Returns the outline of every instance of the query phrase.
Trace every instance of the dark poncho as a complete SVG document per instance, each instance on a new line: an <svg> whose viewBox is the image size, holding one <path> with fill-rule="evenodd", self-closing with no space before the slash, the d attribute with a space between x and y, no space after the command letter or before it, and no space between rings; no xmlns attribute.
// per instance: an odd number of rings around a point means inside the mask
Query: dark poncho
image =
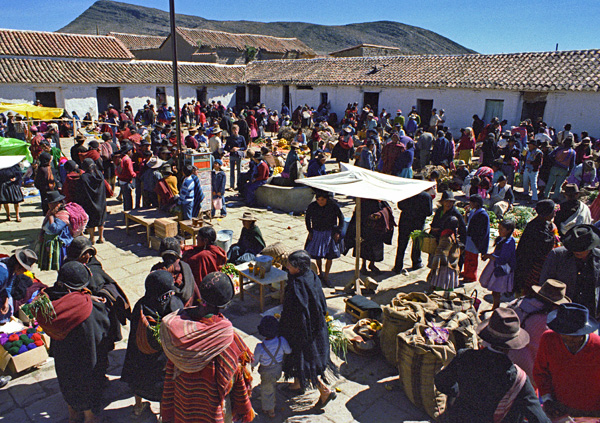
<svg viewBox="0 0 600 423"><path fill-rule="evenodd" d="M327 305L318 276L311 269L302 274L290 275L285 287L285 294L279 329L280 333L288 342L292 350L291 354L284 357L283 370L286 378L298 378L302 386L317 386L319 376L324 377L326 368L335 369L330 357L330 349L327 324L325 320Z"/></svg>
<svg viewBox="0 0 600 423"><path fill-rule="evenodd" d="M82 174L77 185L77 189L75 193L75 201L85 210L89 217L88 227L96 227L103 226L106 218L106 190L103 175L98 171L94 171L87 173Z"/></svg>
<svg viewBox="0 0 600 423"><path fill-rule="evenodd" d="M62 329L67 335L62 340L52 339L51 350L55 360L55 367L60 389L66 402L76 411L93 410L99 411L101 405L103 384L105 379L104 368L104 361L110 345L109 334L110 323L105 305L96 301L92 301L91 311L87 317L83 316L78 317L86 319L75 327L63 327ZM72 293L55 286L45 291L53 302L63 299L69 302L67 309L74 314L89 310L84 303L85 295L81 293Z"/></svg>
<svg viewBox="0 0 600 423"><path fill-rule="evenodd" d="M163 301L158 301L156 293L148 292L137 302L133 310L131 321L131 326L126 354L121 377L122 381L128 383L134 394L151 401L160 401L162 396L167 360L162 348L153 335L149 326L153 325L166 315L183 308L183 303L177 296L168 294L168 287L163 290ZM171 289L175 287L171 281Z"/></svg>
<svg viewBox="0 0 600 423"><path fill-rule="evenodd" d="M384 258L384 243L390 245L392 240L395 223L393 213L390 207L386 202L377 200L363 199L361 202L361 237L362 239L360 257L365 260L376 262L381 262ZM355 211L350 222L345 238L344 243L346 251L355 247L356 225L356 211ZM378 216L377 220L371 219L372 216Z"/></svg>
<svg viewBox="0 0 600 423"><path fill-rule="evenodd" d="M240 237L237 244L241 249L244 253L249 252L255 255L259 253L264 249L266 245L262 236L260 229L255 225L250 229L243 228L241 232Z"/></svg>
<svg viewBox="0 0 600 423"><path fill-rule="evenodd" d="M0 204L14 204L22 202L24 199L21 189L22 173L18 164L8 168L0 169ZM11 181L12 177L16 180Z"/></svg>
<svg viewBox="0 0 600 423"><path fill-rule="evenodd" d="M151 269L151 271L160 270L167 270L173 277L175 286L174 290L177 296L179 297L186 307L192 305L194 297L199 298L199 292L196 285L193 272L190 266L184 261L177 259L178 260L165 262L164 260L154 265Z"/></svg>

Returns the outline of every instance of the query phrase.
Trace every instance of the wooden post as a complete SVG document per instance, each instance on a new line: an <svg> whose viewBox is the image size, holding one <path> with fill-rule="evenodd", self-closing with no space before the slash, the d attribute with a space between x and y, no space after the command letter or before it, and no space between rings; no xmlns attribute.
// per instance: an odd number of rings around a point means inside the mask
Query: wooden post
<svg viewBox="0 0 600 423"><path fill-rule="evenodd" d="M355 288L356 294L360 294L359 272L360 266L361 239L361 198L356 197L356 214L355 212L356 219L356 227L355 250L356 257L355 260L355 267L354 278Z"/></svg>

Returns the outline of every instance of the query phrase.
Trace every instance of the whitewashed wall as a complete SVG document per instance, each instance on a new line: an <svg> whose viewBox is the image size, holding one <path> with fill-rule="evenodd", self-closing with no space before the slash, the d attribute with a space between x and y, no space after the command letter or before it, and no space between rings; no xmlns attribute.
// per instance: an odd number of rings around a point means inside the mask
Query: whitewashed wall
<svg viewBox="0 0 600 423"><path fill-rule="evenodd" d="M587 131L596 138L600 137L600 93L582 92L560 92L548 94L544 116L544 120L554 127L558 130L562 130L565 123L572 123L573 132L578 133L582 131Z"/></svg>

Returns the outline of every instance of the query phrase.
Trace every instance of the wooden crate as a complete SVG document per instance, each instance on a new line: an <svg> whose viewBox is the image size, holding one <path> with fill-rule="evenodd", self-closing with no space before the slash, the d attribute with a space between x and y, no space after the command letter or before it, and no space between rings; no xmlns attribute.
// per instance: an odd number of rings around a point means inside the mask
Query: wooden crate
<svg viewBox="0 0 600 423"><path fill-rule="evenodd" d="M175 237L178 233L178 226L177 222L171 219L167 218L159 218L154 221L154 232L156 237L163 239L167 237Z"/></svg>

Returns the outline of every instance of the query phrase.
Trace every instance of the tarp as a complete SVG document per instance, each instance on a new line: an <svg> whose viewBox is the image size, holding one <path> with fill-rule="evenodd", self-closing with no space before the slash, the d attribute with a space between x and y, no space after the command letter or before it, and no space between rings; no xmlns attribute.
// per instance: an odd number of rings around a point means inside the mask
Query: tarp
<svg viewBox="0 0 600 423"><path fill-rule="evenodd" d="M28 117L33 119L48 120L59 118L64 114L64 110L60 108L55 108L36 106L31 104L23 103L19 104L7 103L0 103L0 112L4 112L11 111L18 113L25 117Z"/></svg>
<svg viewBox="0 0 600 423"><path fill-rule="evenodd" d="M0 156L0 169L2 169L9 168L22 161L25 157L24 155L20 155L16 156Z"/></svg>
<svg viewBox="0 0 600 423"><path fill-rule="evenodd" d="M423 191L435 186L435 182L402 178L372 171L352 165L341 163L342 171L337 173L301 179L295 181L321 190L353 197L386 201L396 203L416 195Z"/></svg>
<svg viewBox="0 0 600 423"><path fill-rule="evenodd" d="M27 142L18 139L10 138L4 138L0 137L0 156L24 156L31 163L33 163L33 159Z"/></svg>

